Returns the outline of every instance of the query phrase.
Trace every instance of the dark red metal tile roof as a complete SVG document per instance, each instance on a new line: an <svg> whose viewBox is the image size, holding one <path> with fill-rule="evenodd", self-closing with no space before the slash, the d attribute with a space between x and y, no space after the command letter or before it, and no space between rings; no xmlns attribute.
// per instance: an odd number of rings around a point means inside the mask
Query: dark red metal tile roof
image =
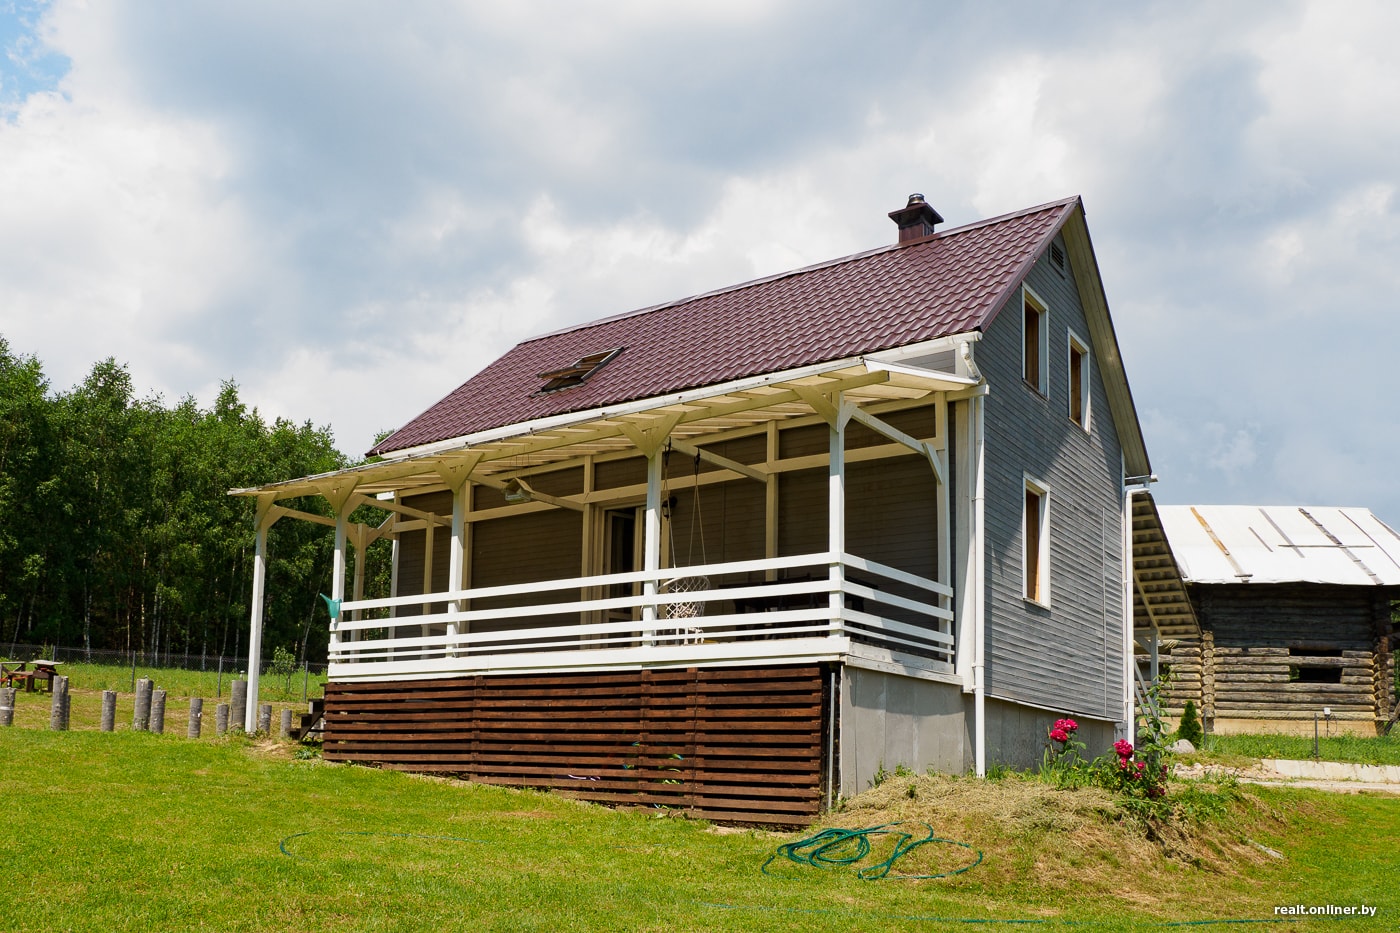
<svg viewBox="0 0 1400 933"><path fill-rule="evenodd" d="M398 450L500 427L863 354L984 328L1075 207L1077 197L939 233L924 241L887 247L811 267L599 321L522 342L375 447L371 454ZM588 355L618 347L626 349L577 387L542 394L540 374L565 368Z"/></svg>

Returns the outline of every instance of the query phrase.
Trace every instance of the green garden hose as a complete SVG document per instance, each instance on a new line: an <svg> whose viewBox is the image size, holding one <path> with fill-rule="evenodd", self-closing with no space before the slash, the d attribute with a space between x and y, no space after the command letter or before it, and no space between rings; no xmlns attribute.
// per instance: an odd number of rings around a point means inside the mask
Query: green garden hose
<svg viewBox="0 0 1400 933"><path fill-rule="evenodd" d="M980 864L984 857L981 851L966 843L935 836L932 825L922 822L914 823L928 832L921 838L898 828L906 824L901 821L860 829L825 829L811 836L779 846L761 868L767 875L769 865L781 856L795 863L823 869L851 867L866 858L872 851L871 837L890 835L894 837L894 848L889 856L876 864L857 869L856 875L864 880L877 880L889 877L908 880L945 878L966 872ZM962 847L976 853L976 859L969 864L952 870L935 874L890 874L897 860L929 842Z"/></svg>

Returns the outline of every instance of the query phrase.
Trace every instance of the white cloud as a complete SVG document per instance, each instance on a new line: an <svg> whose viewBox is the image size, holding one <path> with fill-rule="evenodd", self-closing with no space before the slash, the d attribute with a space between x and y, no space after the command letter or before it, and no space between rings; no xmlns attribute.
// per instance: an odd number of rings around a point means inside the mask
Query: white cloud
<svg viewBox="0 0 1400 933"><path fill-rule="evenodd" d="M137 385L210 399L220 379L234 377L264 413L333 424L345 450L363 451L375 430L402 423L518 340L558 327L716 288L892 241L886 213L920 190L953 224L1082 193L1130 376L1165 495L1202 500L1326 500L1340 474L1400 520L1400 494L1363 478L1382 474L1400 453L1383 400L1400 393L1400 373L1386 358L1400 278L1397 210L1400 68L1389 48L1400 10L1387 2L1206 3L1111 7L895 2L876 8L825 2L591 3L202 5L58 0L43 18L33 43L72 61L60 84L0 118L0 330L18 351L38 354L61 387L109 354L131 363Z"/></svg>

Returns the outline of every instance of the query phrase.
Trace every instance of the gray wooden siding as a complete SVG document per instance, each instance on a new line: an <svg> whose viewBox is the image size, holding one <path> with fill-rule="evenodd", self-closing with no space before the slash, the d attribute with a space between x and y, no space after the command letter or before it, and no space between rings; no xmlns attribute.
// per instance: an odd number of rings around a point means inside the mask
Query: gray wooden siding
<svg viewBox="0 0 1400 933"><path fill-rule="evenodd" d="M1121 447L1111 418L1099 367L1099 347L1092 348L1090 377L1091 431L1087 433L1069 419L1068 406L1068 330L1088 341L1089 332L1070 271L1061 271L1043 255L1026 280L1048 306L1048 396L1042 396L1022 379L1020 291L997 315L977 349L977 361L991 388L985 403L986 466L985 499L987 632L987 684L990 695L1113 720L1121 717L1123 628L1122 589ZM1050 487L1050 608L1023 600L1022 519L1026 473Z"/></svg>

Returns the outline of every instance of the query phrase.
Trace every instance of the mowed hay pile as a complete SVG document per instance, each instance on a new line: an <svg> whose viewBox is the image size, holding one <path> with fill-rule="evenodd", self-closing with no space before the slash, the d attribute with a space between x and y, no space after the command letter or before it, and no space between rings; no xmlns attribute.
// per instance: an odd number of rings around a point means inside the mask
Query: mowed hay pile
<svg viewBox="0 0 1400 933"><path fill-rule="evenodd" d="M1060 789L1024 774L985 780L939 775L896 776L846 802L838 811L828 814L822 825L855 828L902 821L928 822L937 837L968 844L986 855L978 868L948 879L950 883L1019 883L1056 891L1096 892L1151 904L1160 894L1163 874L1198 875L1201 871L1231 874L1244 863L1253 864L1272 858L1248 840L1252 835L1283 827L1282 817L1246 792L1235 792L1224 815L1199 821L1180 819L1145 821L1132 815L1111 793L1095 787ZM906 874L948 872L977 858L970 850L946 844L923 846L898 868ZM906 824L904 831L923 835L922 826Z"/></svg>

